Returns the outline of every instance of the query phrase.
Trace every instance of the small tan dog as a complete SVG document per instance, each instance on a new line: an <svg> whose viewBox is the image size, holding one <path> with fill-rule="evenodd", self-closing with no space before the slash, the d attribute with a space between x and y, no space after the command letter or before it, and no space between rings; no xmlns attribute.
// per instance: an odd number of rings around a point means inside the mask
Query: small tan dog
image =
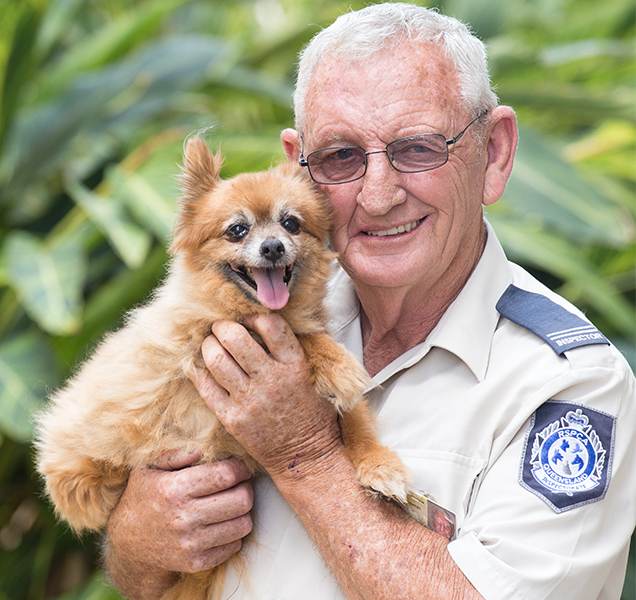
<svg viewBox="0 0 636 600"><path fill-rule="evenodd" d="M191 384L197 366L202 366L201 345L214 321L223 319L243 322L247 316L276 310L285 318L303 345L317 394L339 409L344 442L362 486L405 503L409 476L395 453L380 445L367 406L359 400L370 378L352 355L326 335L322 303L333 254L324 245L330 226L328 205L298 166L286 163L266 172L243 174L228 180L220 180L221 155L211 155L202 139L194 138L187 145L183 172L181 206L171 248L174 258L167 278L146 305L131 312L123 329L107 336L73 379L52 397L48 409L39 416L37 436L38 468L46 481L46 491L58 513L76 531L102 530L125 487L131 468L151 465L165 452L178 449L200 450L206 462L238 456L256 474L260 467L225 430ZM184 576L164 597L192 600L212 597L221 585L223 568L201 574Z"/></svg>

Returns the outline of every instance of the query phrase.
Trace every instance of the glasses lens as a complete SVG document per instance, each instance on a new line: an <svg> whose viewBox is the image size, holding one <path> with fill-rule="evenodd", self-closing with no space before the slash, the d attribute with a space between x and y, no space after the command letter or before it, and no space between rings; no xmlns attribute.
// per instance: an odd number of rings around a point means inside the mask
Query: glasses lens
<svg viewBox="0 0 636 600"><path fill-rule="evenodd" d="M310 173L313 179L318 183L342 183L354 180L362 176L364 173L366 159L364 149L357 147L336 147L319 150L312 153L307 157L307 161Z"/></svg>
<svg viewBox="0 0 636 600"><path fill-rule="evenodd" d="M418 172L432 169L443 165L448 159L448 147L444 136L440 134L425 134L396 140L387 146L387 154L391 162L396 169L403 172Z"/></svg>

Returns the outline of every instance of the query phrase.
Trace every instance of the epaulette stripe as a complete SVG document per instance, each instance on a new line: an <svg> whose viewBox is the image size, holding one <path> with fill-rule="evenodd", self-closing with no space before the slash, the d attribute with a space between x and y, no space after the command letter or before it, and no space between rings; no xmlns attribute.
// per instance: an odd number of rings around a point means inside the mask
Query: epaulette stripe
<svg viewBox="0 0 636 600"><path fill-rule="evenodd" d="M560 355L575 347L592 344L610 344L606 337L591 324L541 294L525 291L511 284L498 301L496 308L500 314L515 323L531 331L548 343L556 353Z"/></svg>
<svg viewBox="0 0 636 600"><path fill-rule="evenodd" d="M584 327L573 328L557 332L550 334L545 334L552 339L556 339L561 337L565 337L572 334L576 333L595 332L596 328L592 325Z"/></svg>

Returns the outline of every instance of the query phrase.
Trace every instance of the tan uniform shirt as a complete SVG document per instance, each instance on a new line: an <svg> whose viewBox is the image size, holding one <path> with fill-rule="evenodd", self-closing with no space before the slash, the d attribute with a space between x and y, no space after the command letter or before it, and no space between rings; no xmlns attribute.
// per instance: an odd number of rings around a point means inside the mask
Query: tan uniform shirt
<svg viewBox="0 0 636 600"><path fill-rule="evenodd" d="M636 521L636 396L633 374L621 355L607 344L584 345L559 355L543 339L500 315L495 306L510 284L541 295L577 314L581 313L517 266L508 262L490 226L485 252L468 283L425 342L412 349L378 374L368 397L377 414L382 442L396 450L413 474L414 488L427 492L457 516L457 539L447 546L454 560L486 600L589 600L620 599L629 540ZM303 527L267 477L257 480L254 542L247 548L249 573L230 572L223 597L234 600L343 600L344 596ZM358 356L362 354L358 299L346 274L339 269L332 278L328 300L331 333Z"/></svg>

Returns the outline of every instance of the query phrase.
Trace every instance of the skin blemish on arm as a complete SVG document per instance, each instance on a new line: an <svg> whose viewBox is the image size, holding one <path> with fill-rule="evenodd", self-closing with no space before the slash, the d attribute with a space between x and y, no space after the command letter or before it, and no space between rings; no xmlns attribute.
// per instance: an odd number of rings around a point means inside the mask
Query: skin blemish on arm
<svg viewBox="0 0 636 600"><path fill-rule="evenodd" d="M297 473L300 473L300 469L296 468L299 462L299 455L297 452L294 457L290 462L288 465L288 470L292 470Z"/></svg>
<svg viewBox="0 0 636 600"><path fill-rule="evenodd" d="M342 544L342 545L349 549L349 553L348 557L350 562L355 562L358 555L359 555L360 551L351 543L343 539Z"/></svg>

